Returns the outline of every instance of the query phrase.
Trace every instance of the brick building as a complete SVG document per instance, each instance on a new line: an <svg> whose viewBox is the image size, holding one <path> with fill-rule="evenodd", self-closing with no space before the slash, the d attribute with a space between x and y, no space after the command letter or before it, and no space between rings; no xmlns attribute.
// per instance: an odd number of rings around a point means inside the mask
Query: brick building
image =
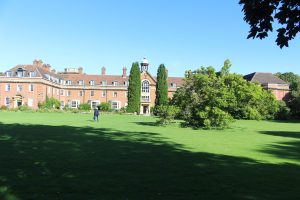
<svg viewBox="0 0 300 200"><path fill-rule="evenodd" d="M58 72L49 65L44 63L40 60L34 60L32 65L18 65L0 75L0 106L6 106L10 108L15 108L21 105L26 105L34 109L38 109L38 103L46 101L46 97L53 97L60 100L62 106L68 105L73 108L77 108L82 103L89 103L93 107L103 102L109 102L114 110L127 106L128 82L127 68L123 67L121 75L107 75L104 66L101 70L101 74L97 75L89 75L84 73L82 68L67 68L62 72ZM156 84L156 77L153 77L148 71L149 62L145 58L141 64L141 113L148 114L150 111L150 107L154 107ZM169 87L168 94L170 98L179 86L183 85L182 77L168 77L168 83Z"/></svg>
<svg viewBox="0 0 300 200"><path fill-rule="evenodd" d="M127 106L128 82L127 68L123 67L121 75L107 75L104 66L101 70L101 74L97 75L91 75L83 73L83 68L67 68L62 72L56 72L49 64L45 64L40 60L34 60L32 65L18 65L9 70L4 73L0 73L0 106L6 106L9 108L15 108L21 105L26 105L34 109L38 109L38 103L46 101L46 97L53 97L60 100L62 107L68 105L72 108L76 108L82 103L88 103L93 107L103 102L108 102L114 110ZM141 114L149 114L150 108L154 106L156 85L156 77L152 76L148 71L149 63L147 59L144 59L141 64ZM264 89L272 90L278 100L284 100L287 96L289 92L289 85L282 80L269 73L260 73L256 72L243 77L247 80L260 83ZM168 96L171 98L178 87L182 86L184 81L181 77L168 77Z"/></svg>

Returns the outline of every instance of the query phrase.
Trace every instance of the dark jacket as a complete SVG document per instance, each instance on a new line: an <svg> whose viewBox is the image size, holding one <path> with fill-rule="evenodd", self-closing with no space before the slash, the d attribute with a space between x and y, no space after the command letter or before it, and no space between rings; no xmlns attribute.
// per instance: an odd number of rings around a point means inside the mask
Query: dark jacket
<svg viewBox="0 0 300 200"><path fill-rule="evenodd" d="M99 115L99 111L100 110L96 109L94 111L94 116L98 116Z"/></svg>

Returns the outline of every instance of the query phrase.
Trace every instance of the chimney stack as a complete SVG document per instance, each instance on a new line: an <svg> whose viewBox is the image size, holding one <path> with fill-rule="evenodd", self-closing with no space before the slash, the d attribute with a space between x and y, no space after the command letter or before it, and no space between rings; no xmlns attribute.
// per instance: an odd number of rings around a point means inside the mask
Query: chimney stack
<svg viewBox="0 0 300 200"><path fill-rule="evenodd" d="M106 75L106 69L107 68L103 67L101 69L101 75Z"/></svg>
<svg viewBox="0 0 300 200"><path fill-rule="evenodd" d="M78 73L81 74L83 74L83 68L81 67L78 68Z"/></svg>
<svg viewBox="0 0 300 200"><path fill-rule="evenodd" d="M127 75L127 68L125 67L124 66L123 71L122 77L125 78Z"/></svg>
<svg viewBox="0 0 300 200"><path fill-rule="evenodd" d="M43 61L40 59L36 59L33 61L33 65L38 67L42 67L43 65Z"/></svg>

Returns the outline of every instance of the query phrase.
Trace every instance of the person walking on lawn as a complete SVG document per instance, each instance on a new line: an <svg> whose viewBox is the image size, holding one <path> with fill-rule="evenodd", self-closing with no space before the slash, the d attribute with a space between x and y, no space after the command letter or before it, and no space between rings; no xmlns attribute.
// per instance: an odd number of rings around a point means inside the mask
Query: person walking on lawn
<svg viewBox="0 0 300 200"><path fill-rule="evenodd" d="M94 111L94 121L96 122L97 121L98 122L99 111L98 108L95 108Z"/></svg>

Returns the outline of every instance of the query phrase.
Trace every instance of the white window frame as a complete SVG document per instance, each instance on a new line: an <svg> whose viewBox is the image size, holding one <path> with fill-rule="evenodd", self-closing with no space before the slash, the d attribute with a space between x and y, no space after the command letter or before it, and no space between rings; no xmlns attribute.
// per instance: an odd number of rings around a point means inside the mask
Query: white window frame
<svg viewBox="0 0 300 200"><path fill-rule="evenodd" d="M150 93L150 82L147 80L143 80L142 83L142 93Z"/></svg>
<svg viewBox="0 0 300 200"><path fill-rule="evenodd" d="M102 97L106 97L107 93L107 91L103 90L102 93L101 97L102 95Z"/></svg>
<svg viewBox="0 0 300 200"><path fill-rule="evenodd" d="M115 110L119 110L121 106L121 102L119 101L111 101L110 104L111 104L111 108ZM116 107L114 107L115 105L114 104L116 103Z"/></svg>
<svg viewBox="0 0 300 200"><path fill-rule="evenodd" d="M70 107L72 108L78 108L80 104L80 100L71 100L70 103ZM75 107L73 105L74 101L75 103Z"/></svg>
<svg viewBox="0 0 300 200"><path fill-rule="evenodd" d="M7 107L11 106L10 105L10 98L9 97L5 97L4 101L4 105ZM8 102L7 100L8 98Z"/></svg>
<svg viewBox="0 0 300 200"><path fill-rule="evenodd" d="M34 99L30 98L28 98L28 105L29 107L33 107L33 103Z"/></svg>
<svg viewBox="0 0 300 200"><path fill-rule="evenodd" d="M95 96L95 91L93 90L91 91L90 92L90 96L93 97Z"/></svg>
<svg viewBox="0 0 300 200"><path fill-rule="evenodd" d="M68 97L71 96L71 91L69 90L68 89L66 97L67 95Z"/></svg>
<svg viewBox="0 0 300 200"><path fill-rule="evenodd" d="M114 81L112 82L113 86L118 86L118 81Z"/></svg>
<svg viewBox="0 0 300 200"><path fill-rule="evenodd" d="M98 100L92 100L91 102L90 100L91 109L95 108L93 106L93 104L97 104L95 106L97 107L100 103L100 101Z"/></svg>
<svg viewBox="0 0 300 200"><path fill-rule="evenodd" d="M95 85L95 81L93 80L91 80L90 83L91 86L94 86Z"/></svg>
<svg viewBox="0 0 300 200"><path fill-rule="evenodd" d="M6 77L12 77L12 71L7 71L6 73Z"/></svg>
<svg viewBox="0 0 300 200"><path fill-rule="evenodd" d="M5 87L5 91L8 92L12 89L11 88L10 84L6 84Z"/></svg>
<svg viewBox="0 0 300 200"><path fill-rule="evenodd" d="M36 72L34 71L30 71L29 73L29 77L36 77Z"/></svg>
<svg viewBox="0 0 300 200"><path fill-rule="evenodd" d="M66 83L66 85L72 85L72 81L71 80L67 80Z"/></svg>
<svg viewBox="0 0 300 200"><path fill-rule="evenodd" d="M84 85L84 80L79 80L78 83L78 85Z"/></svg>
<svg viewBox="0 0 300 200"><path fill-rule="evenodd" d="M34 85L33 84L29 84L28 88L29 92L33 92L34 90Z"/></svg>
<svg viewBox="0 0 300 200"><path fill-rule="evenodd" d="M107 85L107 81L105 80L104 79L101 83L102 86L106 86Z"/></svg>
<svg viewBox="0 0 300 200"><path fill-rule="evenodd" d="M17 87L17 92L22 92L23 90L23 86L20 84L18 84Z"/></svg>
<svg viewBox="0 0 300 200"><path fill-rule="evenodd" d="M60 89L60 96L64 96L64 92L65 93L63 89Z"/></svg>
<svg viewBox="0 0 300 200"><path fill-rule="evenodd" d="M113 93L113 97L116 98L118 97L118 92L114 91Z"/></svg>

